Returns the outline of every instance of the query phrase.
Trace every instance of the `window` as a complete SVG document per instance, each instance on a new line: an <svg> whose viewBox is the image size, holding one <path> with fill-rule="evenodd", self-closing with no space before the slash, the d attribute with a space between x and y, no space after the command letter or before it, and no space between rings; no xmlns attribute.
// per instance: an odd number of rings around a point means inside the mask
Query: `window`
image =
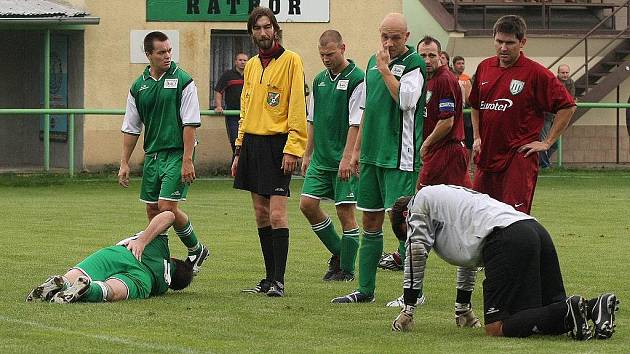
<svg viewBox="0 0 630 354"><path fill-rule="evenodd" d="M210 94L209 100L210 102L210 109L214 109L214 88L222 73L233 68L236 54L243 52L251 56L258 54L258 50L246 30L212 30L211 35L211 61Z"/></svg>

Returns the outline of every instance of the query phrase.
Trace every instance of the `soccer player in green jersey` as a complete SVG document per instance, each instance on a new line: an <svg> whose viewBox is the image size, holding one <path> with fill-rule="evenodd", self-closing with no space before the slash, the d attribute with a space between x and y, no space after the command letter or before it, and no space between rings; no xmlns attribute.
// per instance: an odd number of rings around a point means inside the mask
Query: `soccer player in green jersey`
<svg viewBox="0 0 630 354"><path fill-rule="evenodd" d="M147 216L150 221L158 213L169 210L176 216L173 226L177 234L188 250L187 261L193 266L194 274L198 273L201 265L209 253L207 248L198 241L189 218L178 206L178 202L185 200L188 188L196 177L193 160L196 138L196 128L200 126L200 112L196 86L192 78L175 63L171 61L172 44L164 33L155 31L147 34L144 40L144 49L150 64L133 84L128 95L124 121L122 126L123 138L123 147L118 179L120 186L129 187L129 160L144 126L144 143L143 148L145 153L140 200L146 203Z"/></svg>
<svg viewBox="0 0 630 354"><path fill-rule="evenodd" d="M354 270L358 245L359 231L355 216L355 179L351 172L350 162L362 114L359 102L364 90L364 72L351 61L344 58L345 47L340 32L333 30L326 30L319 38L319 51L321 59L326 69L315 76L308 112L308 138L306 151L302 163L302 173L305 177L300 204L300 209L310 223L313 230L332 255L329 261L329 268L322 280L349 281L354 280ZM320 199L329 199L335 202L337 214L343 230L343 237L339 237L330 218L320 207Z"/></svg>
<svg viewBox="0 0 630 354"><path fill-rule="evenodd" d="M425 63L413 48L406 45L409 35L405 18L401 14L393 13L385 16L380 26L381 48L370 58L366 72L366 83L363 118L360 127L360 133L355 145L351 164L356 171L360 161L360 176L358 186L357 208L363 211L363 225L364 229L359 250L359 286L357 290L347 295L332 299L333 303L373 302L376 283L376 269L383 250L383 225L385 212L389 211L398 197L414 192L420 166L420 156L419 152L422 141L422 134L424 107L424 88L426 73ZM404 242L401 240L399 249L404 260Z"/></svg>
<svg viewBox="0 0 630 354"><path fill-rule="evenodd" d="M153 218L145 230L112 246L104 248L90 255L62 276L58 275L49 277L44 283L31 290L26 299L27 302L38 300L56 303L119 301L129 299L141 299L165 293L169 289L180 290L188 286L192 280L193 272L191 263L169 257L168 237L159 234L171 226L177 217L171 211L164 211Z"/></svg>

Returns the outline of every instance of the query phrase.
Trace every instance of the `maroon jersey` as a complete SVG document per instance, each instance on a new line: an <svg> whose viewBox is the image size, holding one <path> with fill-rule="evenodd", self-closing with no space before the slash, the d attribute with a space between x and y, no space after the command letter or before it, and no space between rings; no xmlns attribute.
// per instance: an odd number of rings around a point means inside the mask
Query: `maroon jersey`
<svg viewBox="0 0 630 354"><path fill-rule="evenodd" d="M471 107L479 111L479 132L481 140L481 150L476 159L477 167L487 171L498 172L504 170L520 146L539 140L539 135L544 123L544 112L555 113L559 110L575 106L574 100L553 73L541 65L528 58L521 52L519 59L510 68L500 68L498 56L487 58L478 65L472 90L469 99Z"/></svg>
<svg viewBox="0 0 630 354"><path fill-rule="evenodd" d="M459 142L463 140L464 136L462 103L463 101L461 88L455 75L451 73L448 66L444 65L439 67L436 73L428 82L426 98L426 102L425 117L423 127L423 142L432 133L439 120L454 117L453 126L449 133L442 139L431 146L431 150L444 146L453 142Z"/></svg>

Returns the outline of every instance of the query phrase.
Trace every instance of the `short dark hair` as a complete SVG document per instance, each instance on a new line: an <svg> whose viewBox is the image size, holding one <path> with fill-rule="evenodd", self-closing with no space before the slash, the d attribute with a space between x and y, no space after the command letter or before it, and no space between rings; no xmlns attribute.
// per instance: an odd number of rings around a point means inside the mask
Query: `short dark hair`
<svg viewBox="0 0 630 354"><path fill-rule="evenodd" d="M445 51L440 51L439 53L440 55L444 55L446 57L447 61L447 65L449 64L450 60L450 55Z"/></svg>
<svg viewBox="0 0 630 354"><path fill-rule="evenodd" d="M421 43L428 45L432 43L436 43L438 51L438 53L441 52L441 43L435 38L431 36L426 35L420 40L416 46L417 49Z"/></svg>
<svg viewBox="0 0 630 354"><path fill-rule="evenodd" d="M181 290L189 286L192 281L193 277L193 269L191 264L175 258L171 258L171 262L174 266L175 270L171 272L171 282L168 287L173 290Z"/></svg>
<svg viewBox="0 0 630 354"><path fill-rule="evenodd" d="M452 60L452 62L453 66L456 62L462 60L460 61L465 61L465 59L461 56L454 56Z"/></svg>
<svg viewBox="0 0 630 354"><path fill-rule="evenodd" d="M405 241L407 238L407 234L403 231L401 226L406 223L406 218L404 212L408 210L408 205L413 196L403 196L398 198L392 207L389 216L392 229L396 237L401 241Z"/></svg>
<svg viewBox="0 0 630 354"><path fill-rule="evenodd" d="M154 44L153 46L154 41L164 42L165 41L169 39L167 35L165 33L158 31L154 31L149 33L145 36L143 43L144 52L148 54L152 53L154 49Z"/></svg>
<svg viewBox="0 0 630 354"><path fill-rule="evenodd" d="M498 19L493 28L493 38L497 33L514 34L516 38L520 41L526 36L527 28L525 20L521 16L515 15L506 15Z"/></svg>
<svg viewBox="0 0 630 354"><path fill-rule="evenodd" d="M272 10L268 8L259 6L252 10L248 19L247 28L248 34L252 35L254 26L260 17L264 17L264 16L268 17L272 25L277 36L279 36L280 31L280 27Z"/></svg>
<svg viewBox="0 0 630 354"><path fill-rule="evenodd" d="M341 35L338 31L334 30L325 30L321 35L319 39L319 46L322 47L332 42L336 43L338 46L344 43Z"/></svg>

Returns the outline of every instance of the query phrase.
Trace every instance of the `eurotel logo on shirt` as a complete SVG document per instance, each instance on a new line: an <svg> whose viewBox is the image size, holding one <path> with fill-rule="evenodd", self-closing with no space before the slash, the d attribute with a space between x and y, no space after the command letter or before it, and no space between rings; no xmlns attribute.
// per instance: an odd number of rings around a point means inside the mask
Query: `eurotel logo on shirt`
<svg viewBox="0 0 630 354"><path fill-rule="evenodd" d="M501 99L497 99L492 102L488 102L482 101L480 105L480 110L487 110L500 111L504 112L509 108L513 106L513 101L509 99L499 98Z"/></svg>

